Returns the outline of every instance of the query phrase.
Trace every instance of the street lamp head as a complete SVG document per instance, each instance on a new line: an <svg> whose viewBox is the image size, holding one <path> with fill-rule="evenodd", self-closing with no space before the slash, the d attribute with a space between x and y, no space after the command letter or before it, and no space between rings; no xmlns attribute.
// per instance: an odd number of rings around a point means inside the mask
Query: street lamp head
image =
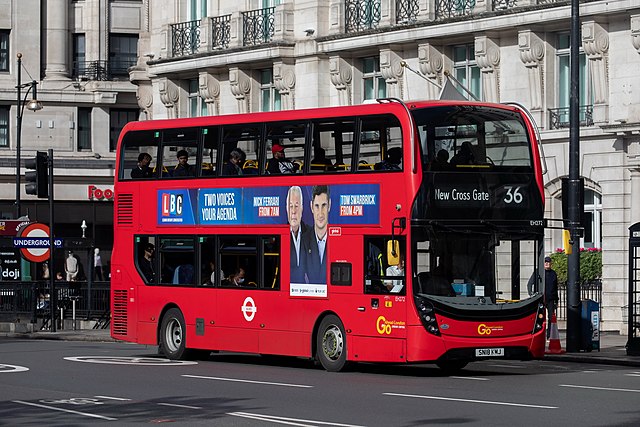
<svg viewBox="0 0 640 427"><path fill-rule="evenodd" d="M35 111L41 110L43 108L42 104L37 98L37 82L35 81L31 81L30 85L33 91L33 98L27 103L26 107L28 110Z"/></svg>

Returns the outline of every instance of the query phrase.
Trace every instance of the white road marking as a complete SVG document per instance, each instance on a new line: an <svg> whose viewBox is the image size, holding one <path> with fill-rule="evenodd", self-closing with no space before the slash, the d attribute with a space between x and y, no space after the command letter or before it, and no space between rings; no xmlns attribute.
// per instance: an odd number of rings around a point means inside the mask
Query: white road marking
<svg viewBox="0 0 640 427"><path fill-rule="evenodd" d="M529 408L548 409L558 409L558 407L554 406L536 405L506 402L491 401L470 399L465 399L444 397L434 396L416 395L395 393L383 393L383 395L402 397L417 398L434 400L453 401L469 403L487 404L505 406L525 407Z"/></svg>
<svg viewBox="0 0 640 427"><path fill-rule="evenodd" d="M20 404L32 406L50 410L63 412L95 418L112 421L114 421L118 419L95 414L88 413L67 409L55 407L28 402L21 401L17 400L12 401L12 402Z"/></svg>
<svg viewBox="0 0 640 427"><path fill-rule="evenodd" d="M453 376L448 377L451 378L467 380L486 381L490 380L488 378L474 377Z"/></svg>
<svg viewBox="0 0 640 427"><path fill-rule="evenodd" d="M174 407L190 409L202 409L202 407L191 406L187 405L174 404L168 403L158 403L158 405Z"/></svg>
<svg viewBox="0 0 640 427"><path fill-rule="evenodd" d="M79 356L75 357L64 357L64 360L87 363L107 364L126 365L151 366L174 366L195 365L199 362L193 361L187 361L171 360L163 358L139 357L99 356Z"/></svg>
<svg viewBox="0 0 640 427"><path fill-rule="evenodd" d="M192 375L182 375L183 377L205 379L222 381L235 382L248 383L268 385L283 386L287 387L306 388L313 388L313 386L309 385L289 384L285 383L269 382L250 380L239 379L229 378L215 377Z"/></svg>
<svg viewBox="0 0 640 427"><path fill-rule="evenodd" d="M94 396L94 397L103 399L121 401L131 401L131 399L125 398L114 397L106 396Z"/></svg>
<svg viewBox="0 0 640 427"><path fill-rule="evenodd" d="M21 366L16 365L0 364L0 373L9 373L24 372L29 371L29 368Z"/></svg>
<svg viewBox="0 0 640 427"><path fill-rule="evenodd" d="M632 389L612 388L605 387L585 386L579 385L561 384L560 387L574 388L587 389L595 390L608 391L614 391L625 392L640 393L640 390L636 389Z"/></svg>
<svg viewBox="0 0 640 427"><path fill-rule="evenodd" d="M527 369L530 367L526 366L511 365L503 364L491 364L488 366L495 367L513 369Z"/></svg>
<svg viewBox="0 0 640 427"><path fill-rule="evenodd" d="M341 427L363 427L363 426L347 424L319 421L314 420L300 419L284 417L268 415L242 412L234 412L232 413L227 413L227 415L235 416L277 423L281 424L301 426L307 426L311 427L319 425L323 425ZM310 423L308 424L302 424L304 423Z"/></svg>
<svg viewBox="0 0 640 427"><path fill-rule="evenodd" d="M624 374L627 376L636 377L640 377L640 374L634 373L630 374Z"/></svg>

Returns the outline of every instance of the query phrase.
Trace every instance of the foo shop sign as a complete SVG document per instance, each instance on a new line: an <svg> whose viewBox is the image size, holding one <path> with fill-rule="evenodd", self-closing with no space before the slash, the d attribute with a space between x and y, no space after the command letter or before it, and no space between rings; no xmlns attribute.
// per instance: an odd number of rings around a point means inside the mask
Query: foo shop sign
<svg viewBox="0 0 640 427"><path fill-rule="evenodd" d="M113 200L114 196L113 189L109 188L99 188L93 185L88 185L88 200Z"/></svg>

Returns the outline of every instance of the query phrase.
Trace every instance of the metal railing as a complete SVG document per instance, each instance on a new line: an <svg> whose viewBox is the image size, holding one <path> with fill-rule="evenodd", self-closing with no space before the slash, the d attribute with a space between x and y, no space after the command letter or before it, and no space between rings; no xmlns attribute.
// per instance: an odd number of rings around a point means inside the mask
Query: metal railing
<svg viewBox="0 0 640 427"><path fill-rule="evenodd" d="M172 47L173 56L184 56L196 53L198 52L200 43L200 20L188 21L171 25Z"/></svg>
<svg viewBox="0 0 640 427"><path fill-rule="evenodd" d="M377 28L380 23L381 15L381 11L380 0L345 0L345 32L348 33L363 31L368 29Z"/></svg>
<svg viewBox="0 0 640 427"><path fill-rule="evenodd" d="M230 41L230 27L231 15L223 15L225 16L213 17L211 19L211 30L212 36L211 40L213 49L224 49L228 48Z"/></svg>
<svg viewBox="0 0 640 427"><path fill-rule="evenodd" d="M40 320L51 319L51 303L49 283L44 281L35 281L33 282L0 282L0 321L9 322L29 322L36 323ZM61 308L64 319L71 319L73 314L73 304L75 299L75 314L77 320L98 320L104 326L108 325L108 320L110 316L110 282L93 282L90 290L87 282L74 282L58 281L56 285L56 318L59 318Z"/></svg>
<svg viewBox="0 0 640 427"><path fill-rule="evenodd" d="M436 20L449 18L462 16L471 15L476 3L476 0L436 0L435 15Z"/></svg>
<svg viewBox="0 0 640 427"><path fill-rule="evenodd" d="M418 0L396 0L396 24L408 24L416 22L418 17L419 9L419 4Z"/></svg>
<svg viewBox="0 0 640 427"><path fill-rule="evenodd" d="M506 10L512 8L514 8L518 6L518 0L493 0L492 3L492 10L497 11L502 10Z"/></svg>
<svg viewBox="0 0 640 427"><path fill-rule="evenodd" d="M564 108L548 109L549 115L549 129L557 129L566 128L570 126L569 117L569 107L562 107ZM594 124L593 119L593 105L584 105L579 107L579 114L580 126L591 126Z"/></svg>
<svg viewBox="0 0 640 427"><path fill-rule="evenodd" d="M110 61L101 60L91 61L77 61L73 63L72 72L72 78L81 80L102 81L107 81L114 80L115 77L126 77L128 80L128 69L136 64L136 58L118 58Z"/></svg>
<svg viewBox="0 0 640 427"><path fill-rule="evenodd" d="M600 305L602 302L602 283L601 279L582 282L580 285L580 300L590 299L599 303ZM559 298L557 312L557 318L560 320L567 320L567 287L566 283L560 283L558 287L558 292Z"/></svg>
<svg viewBox="0 0 640 427"><path fill-rule="evenodd" d="M243 17L243 46L253 46L271 42L275 32L275 7L271 7L241 13Z"/></svg>

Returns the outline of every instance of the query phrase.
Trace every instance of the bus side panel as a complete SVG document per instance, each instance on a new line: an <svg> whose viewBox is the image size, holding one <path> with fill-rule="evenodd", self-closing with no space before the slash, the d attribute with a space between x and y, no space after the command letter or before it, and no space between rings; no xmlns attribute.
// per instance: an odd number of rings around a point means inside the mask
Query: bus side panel
<svg viewBox="0 0 640 427"><path fill-rule="evenodd" d="M360 336L348 335L347 348L347 356L348 360L353 361L380 362L390 362L395 363L402 362L406 362L406 341L402 339L383 338Z"/></svg>
<svg viewBox="0 0 640 427"><path fill-rule="evenodd" d="M311 357L311 338L310 333L290 331L280 331L266 330L261 332L259 346L261 354L273 354L290 356Z"/></svg>

